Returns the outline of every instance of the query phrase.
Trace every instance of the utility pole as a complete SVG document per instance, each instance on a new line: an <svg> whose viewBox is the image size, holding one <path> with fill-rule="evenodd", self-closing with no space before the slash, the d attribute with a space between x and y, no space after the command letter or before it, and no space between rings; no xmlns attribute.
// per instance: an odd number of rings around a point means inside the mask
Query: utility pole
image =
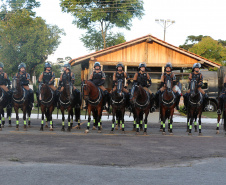
<svg viewBox="0 0 226 185"><path fill-rule="evenodd" d="M155 22L161 25L164 29L164 40L165 42L166 28L167 28L171 25L175 23L175 21L174 20L166 19L168 20L160 19L155 19Z"/></svg>

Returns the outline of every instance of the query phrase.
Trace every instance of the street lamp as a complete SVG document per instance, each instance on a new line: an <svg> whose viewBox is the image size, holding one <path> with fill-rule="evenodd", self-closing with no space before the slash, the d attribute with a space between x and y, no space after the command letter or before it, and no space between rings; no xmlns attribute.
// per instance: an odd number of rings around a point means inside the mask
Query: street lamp
<svg viewBox="0 0 226 185"><path fill-rule="evenodd" d="M171 25L175 23L175 21L174 20L166 19L168 20L160 19L155 19L155 22L161 25L164 29L164 40L165 42L165 38L166 28L167 28Z"/></svg>

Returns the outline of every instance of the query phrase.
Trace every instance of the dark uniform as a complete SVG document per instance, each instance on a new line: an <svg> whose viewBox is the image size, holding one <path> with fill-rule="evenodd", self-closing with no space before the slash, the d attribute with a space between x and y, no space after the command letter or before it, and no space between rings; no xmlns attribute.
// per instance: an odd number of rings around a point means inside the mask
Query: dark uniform
<svg viewBox="0 0 226 185"><path fill-rule="evenodd" d="M173 86L172 89L176 96L176 109L179 110L179 106L178 106L179 104L181 95L177 92L175 88L176 82L176 77L174 73L172 71L172 65L171 63L167 63L165 66L165 71L162 75L161 78L161 82L160 89L157 91L155 99L156 101L156 106L159 107L159 96L162 92L166 90L165 78L166 80L167 76L169 76L173 82ZM168 66L171 70L170 71L166 71L166 69Z"/></svg>
<svg viewBox="0 0 226 185"><path fill-rule="evenodd" d="M138 72L134 75L133 82L133 83L137 83L143 87L148 93L149 91L150 97L150 102L154 96L154 94L152 92L149 88L152 84L151 78L148 73L145 73L147 72L141 70L141 67L144 67L146 70L146 64L144 63L140 63L138 68L139 72ZM150 111L154 111L155 109L153 106L150 110Z"/></svg>
<svg viewBox="0 0 226 185"><path fill-rule="evenodd" d="M207 110L206 107L208 101L208 97L202 88L201 88L203 84L203 75L198 71L199 72L194 71L195 68L199 68L199 69L201 68L201 64L199 63L195 63L192 68L192 73L189 74L189 87L190 85L190 83L192 79L195 79L196 80L198 85L197 84L199 92L201 92L203 95L203 110ZM187 110L188 96L190 92L190 87L189 89L186 94L183 95L184 99L184 110Z"/></svg>
<svg viewBox="0 0 226 185"><path fill-rule="evenodd" d="M21 69L21 68L25 68L26 70L26 64L22 63L18 66L19 73L16 73L17 78L19 74L20 76L19 75L21 85L28 91L28 94L29 106L33 107L34 99L34 95L33 90L29 88L30 74L28 73L25 72L27 71L22 72Z"/></svg>
<svg viewBox="0 0 226 185"><path fill-rule="evenodd" d="M106 88L103 86L105 82L105 78L106 78L105 74L102 70L101 72L101 67L99 62L95 62L94 67L94 68L98 66L99 66L99 70L94 70L92 74L90 75L89 80L90 80L103 91L104 95L104 108L108 110L109 110L110 106L110 97L108 92ZM106 108L105 106L108 101L108 107Z"/></svg>

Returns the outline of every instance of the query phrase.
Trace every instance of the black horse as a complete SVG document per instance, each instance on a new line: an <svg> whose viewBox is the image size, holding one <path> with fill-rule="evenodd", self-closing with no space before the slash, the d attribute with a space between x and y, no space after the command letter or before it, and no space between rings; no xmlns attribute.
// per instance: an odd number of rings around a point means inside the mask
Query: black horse
<svg viewBox="0 0 226 185"><path fill-rule="evenodd" d="M11 115L12 109L10 103L11 105L11 100L12 98L10 94L10 93L7 92L2 89L4 88L0 88L0 131L2 130L2 126L3 128L5 123L4 112L4 108L6 108L7 112L7 117L9 120L9 126L11 126Z"/></svg>
<svg viewBox="0 0 226 185"><path fill-rule="evenodd" d="M188 100L187 105L188 106L187 110L187 130L189 133L187 134L191 135L193 121L195 120L195 130L197 133L197 129L196 120L199 115L199 135L202 135L201 130L201 117L203 109L203 104L204 104L203 100L203 96L198 90L198 85L196 80L194 79L192 79L190 83L190 92L188 96Z"/></svg>
<svg viewBox="0 0 226 185"><path fill-rule="evenodd" d="M111 101L112 107L112 112L113 116L112 121L112 127L111 132L113 133L115 125L115 122L116 121L116 129L117 131L119 124L120 126L120 130L121 128L123 133L125 130L124 123L124 119L126 104L126 96L124 92L122 92L123 79L119 79L117 83L117 87L115 91L113 92L112 93ZM115 118L116 115L116 120L115 121Z"/></svg>
<svg viewBox="0 0 226 185"><path fill-rule="evenodd" d="M162 94L160 98L160 117L161 121L160 132L162 129L162 134L165 135L165 122L167 118L168 120L168 129L171 135L173 134L172 127L173 119L174 109L176 105L177 98L175 93L174 93L172 89L173 85L173 82L171 78L167 74L166 80L165 78L166 89Z"/></svg>

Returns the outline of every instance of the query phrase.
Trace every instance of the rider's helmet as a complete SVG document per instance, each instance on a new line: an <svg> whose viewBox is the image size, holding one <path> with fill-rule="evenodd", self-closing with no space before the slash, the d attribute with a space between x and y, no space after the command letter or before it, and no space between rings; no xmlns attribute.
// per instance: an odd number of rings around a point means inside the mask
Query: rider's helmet
<svg viewBox="0 0 226 185"><path fill-rule="evenodd" d="M95 62L94 64L94 68L97 66L99 66L101 70L101 66L99 62Z"/></svg>
<svg viewBox="0 0 226 185"><path fill-rule="evenodd" d="M67 63L63 65L65 66L63 67L67 67L65 68L71 70L71 65L68 63Z"/></svg>
<svg viewBox="0 0 226 185"><path fill-rule="evenodd" d="M166 72L166 68L169 67L170 67L171 70L169 71L172 71L172 64L170 62L165 65L165 70Z"/></svg>
<svg viewBox="0 0 226 185"><path fill-rule="evenodd" d="M18 68L19 72L22 67L26 69L26 64L24 63L20 63L22 64L19 64Z"/></svg>
<svg viewBox="0 0 226 185"><path fill-rule="evenodd" d="M116 70L118 70L118 67L122 67L122 70L124 70L124 66L120 61L116 66Z"/></svg>
<svg viewBox="0 0 226 185"><path fill-rule="evenodd" d="M4 65L1 61L0 64L0 68L4 68Z"/></svg>
<svg viewBox="0 0 226 185"><path fill-rule="evenodd" d="M52 68L51 64L47 62L46 64L45 62L44 69L45 71L46 69L47 68Z"/></svg>
<svg viewBox="0 0 226 185"><path fill-rule="evenodd" d="M145 67L146 69L146 64L144 63L140 63L138 69L140 70L141 67Z"/></svg>
<svg viewBox="0 0 226 185"><path fill-rule="evenodd" d="M195 68L199 68L200 69L201 68L201 64L199 63L195 63L192 68L193 71Z"/></svg>

